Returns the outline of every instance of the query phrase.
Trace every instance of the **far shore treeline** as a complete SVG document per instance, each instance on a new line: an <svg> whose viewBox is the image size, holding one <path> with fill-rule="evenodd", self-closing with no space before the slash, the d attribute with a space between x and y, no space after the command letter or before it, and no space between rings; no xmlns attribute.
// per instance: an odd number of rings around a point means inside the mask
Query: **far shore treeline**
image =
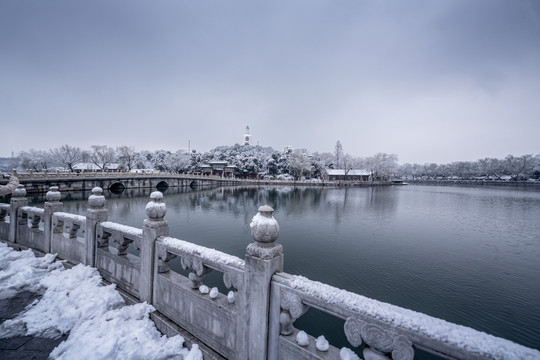
<svg viewBox="0 0 540 360"><path fill-rule="evenodd" d="M235 167L238 175L265 178L324 179L328 169L343 169L346 174L352 169L361 169L370 173L372 178L412 180L472 180L527 181L540 181L540 155L525 154L520 156L508 155L504 159L486 158L475 161L458 161L446 164L427 163L423 164L397 164L398 158L395 154L378 153L367 157L354 157L344 152L341 143L338 141L333 152L310 152L304 149L295 149L288 147L281 151L268 147L245 145L219 146L207 152L179 150L175 152L162 150L154 151L135 151L133 147L127 146L111 147L104 145L95 145L89 150L69 145L65 145L49 150L34 150L24 151L10 158L0 158L0 171L9 172L15 169L21 172L30 170L34 172L51 171L75 171L78 163L90 163L98 170L133 171L137 169L151 169L159 171L175 173L200 173L203 166L213 161L226 161L228 165Z"/></svg>

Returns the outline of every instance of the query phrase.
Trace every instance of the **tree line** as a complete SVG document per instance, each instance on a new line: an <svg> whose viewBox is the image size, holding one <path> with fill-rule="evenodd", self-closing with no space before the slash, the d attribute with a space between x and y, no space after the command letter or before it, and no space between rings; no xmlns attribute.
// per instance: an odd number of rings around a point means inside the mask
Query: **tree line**
<svg viewBox="0 0 540 360"><path fill-rule="evenodd" d="M433 163L423 164L404 164L399 167L396 175L404 179L413 180L474 180L517 181L540 180L540 155L534 156L530 154L519 156L508 155L504 159L490 158L486 158L475 161L460 161L447 164L437 164Z"/></svg>
<svg viewBox="0 0 540 360"><path fill-rule="evenodd" d="M94 145L88 150L66 144L46 151L34 150L20 152L15 160L18 169L38 172L46 170L51 171L59 170L74 171L76 163L92 163L98 169L103 171L113 169L123 171L130 171L136 169L154 169L160 171L175 173L200 173L204 165L212 161L226 161L231 165L235 166L238 176L260 177L269 178L324 179L327 169L342 169L346 175L353 169L362 169L368 171L373 179L388 180L394 178L409 180L450 180L454 179L469 180L482 178L488 180L524 180L540 178L540 155L507 156L503 159L487 158L472 162L453 162L449 164L409 164L397 165L398 157L394 154L378 153L368 157L354 157L344 151L340 141L337 141L333 152L310 152L287 147L282 152L269 147L246 145L219 146L207 152L179 150L175 152L163 150L138 152L129 146L110 147L105 145Z"/></svg>

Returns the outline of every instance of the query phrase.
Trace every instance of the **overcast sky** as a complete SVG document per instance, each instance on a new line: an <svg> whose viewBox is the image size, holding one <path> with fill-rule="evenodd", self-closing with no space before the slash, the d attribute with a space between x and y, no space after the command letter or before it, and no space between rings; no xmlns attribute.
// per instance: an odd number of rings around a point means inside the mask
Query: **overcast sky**
<svg viewBox="0 0 540 360"><path fill-rule="evenodd" d="M205 152L216 146L240 143L246 125L250 126L255 143L281 150L286 146L331 153L339 139L345 152L362 158L380 152L398 154L399 163L447 162L540 153L540 0L493 0L321 1L315 0L251 1L156 1L0 0L0 157L30 149L47 150L67 143L87 149L92 145L132 146L137 150L176 150L189 147Z"/></svg>

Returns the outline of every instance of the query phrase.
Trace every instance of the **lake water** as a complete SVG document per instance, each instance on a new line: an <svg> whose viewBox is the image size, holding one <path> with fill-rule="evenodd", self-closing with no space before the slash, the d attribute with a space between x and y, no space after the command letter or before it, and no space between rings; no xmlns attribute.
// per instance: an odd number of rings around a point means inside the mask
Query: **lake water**
<svg viewBox="0 0 540 360"><path fill-rule="evenodd" d="M281 227L279 241L284 247L286 272L301 275L367 296L500 336L533 348L540 349L540 191L509 188L426 186L411 185L367 188L294 188L290 187L253 189L229 188L181 193L170 188L164 193L171 236L186 240L244 258L246 244L252 241L248 225L260 205L268 204L275 209L274 215ZM145 215L144 209L150 192L136 193L127 191L120 195L107 193L109 220L141 228ZM311 310L294 324L316 336L323 334L336 346L346 346L341 321L315 313ZM65 211L85 215L86 201L68 200L78 195L64 194ZM81 194L80 198L87 198L89 194Z"/></svg>

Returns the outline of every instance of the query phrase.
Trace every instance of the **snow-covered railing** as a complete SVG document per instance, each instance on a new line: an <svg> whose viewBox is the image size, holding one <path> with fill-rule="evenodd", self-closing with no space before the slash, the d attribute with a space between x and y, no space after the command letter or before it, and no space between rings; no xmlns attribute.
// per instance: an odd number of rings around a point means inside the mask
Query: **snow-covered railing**
<svg viewBox="0 0 540 360"><path fill-rule="evenodd" d="M18 208L17 221L17 238L19 243L25 246L42 250L42 239L44 238L43 231L43 226L39 227L43 221L44 209L35 207L26 206L22 206Z"/></svg>
<svg viewBox="0 0 540 360"><path fill-rule="evenodd" d="M458 359L540 359L540 352L488 334L410 310L375 300L299 276L280 273L273 276L272 286L271 335L270 342L279 343L277 353L271 355L269 359L321 358L338 358L340 350L330 345L321 338L317 339L293 327L293 323L312 307L336 317L345 320L343 331L352 348L364 344L363 356L367 359L376 356L380 358L408 360L414 358L415 349L420 349L445 358ZM343 355L351 349L341 349Z"/></svg>
<svg viewBox="0 0 540 360"><path fill-rule="evenodd" d="M55 212L52 216L51 252L56 253L61 258L69 261L75 264L81 263L85 263L86 251L86 240L85 236L86 226L86 217L79 215L62 212Z"/></svg>
<svg viewBox="0 0 540 360"><path fill-rule="evenodd" d="M154 277L154 284L153 305L162 313L228 359L242 358L241 352L243 339L245 318L242 311L245 300L243 295L244 271L244 260L218 251L200 246L181 240L169 237L160 237L156 242L157 262ZM204 283L205 276L212 271L217 271L223 273L223 282L226 288L230 290L227 295L220 293L217 286L210 289ZM170 270L170 261L179 256L182 269L190 271L187 277Z"/></svg>
<svg viewBox="0 0 540 360"><path fill-rule="evenodd" d="M147 218L140 229L107 221L106 200L100 187L93 187L85 216L62 212L61 194L56 186L49 189L43 209L29 206L24 185L15 190L9 205L0 205L0 237L15 246L19 244L46 252L51 252L74 264L80 263L97 267L103 277L142 302L146 301L158 310L156 326L171 335L175 329L190 333L194 341L206 344L205 359L217 359L220 355L228 359L288 360L293 359L355 359L356 355L349 349L337 349L322 338L317 339L294 328L293 323L311 307L344 321L343 333L353 349L360 346L366 359L413 359L416 348L445 358L464 359L540 359L540 351L523 347L506 340L409 310L374 300L299 276L283 273L283 247L275 242L279 235L279 227L270 206L261 206L250 224L253 241L246 248L245 260L188 242L170 237L163 194L154 191L146 208ZM205 284L215 280L205 276L211 272L222 273L223 284L211 289ZM173 264L177 265L175 257L187 273L176 272Z"/></svg>
<svg viewBox="0 0 540 360"><path fill-rule="evenodd" d="M97 242L97 247L95 255L95 265L99 270L103 278L110 282L116 283L118 287L136 297L139 297L140 269L140 260L139 256L128 252L128 246L133 245L134 250L140 250L141 246L142 230L137 228L132 227L107 221L98 223L96 228ZM110 244L111 239L114 244Z"/></svg>

